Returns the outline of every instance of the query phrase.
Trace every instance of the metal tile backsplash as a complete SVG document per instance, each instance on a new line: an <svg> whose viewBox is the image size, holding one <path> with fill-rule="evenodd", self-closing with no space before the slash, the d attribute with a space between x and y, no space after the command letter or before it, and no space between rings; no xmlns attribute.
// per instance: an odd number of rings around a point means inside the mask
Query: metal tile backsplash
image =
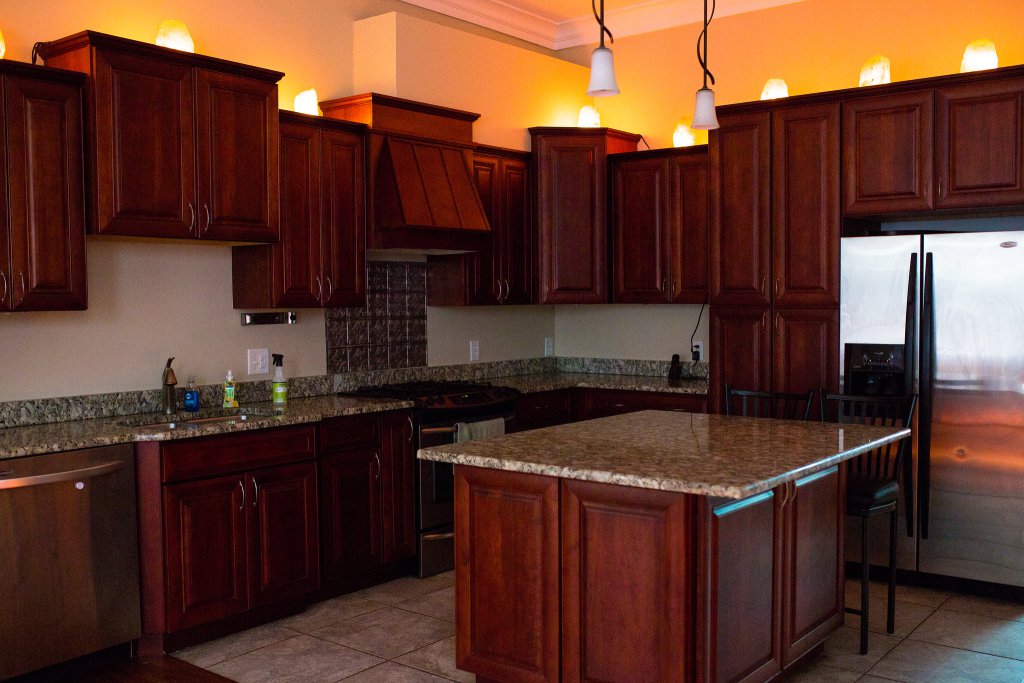
<svg viewBox="0 0 1024 683"><path fill-rule="evenodd" d="M368 262L367 267L367 283L366 306L359 308L326 309L327 370L329 374L426 366L426 263Z"/></svg>

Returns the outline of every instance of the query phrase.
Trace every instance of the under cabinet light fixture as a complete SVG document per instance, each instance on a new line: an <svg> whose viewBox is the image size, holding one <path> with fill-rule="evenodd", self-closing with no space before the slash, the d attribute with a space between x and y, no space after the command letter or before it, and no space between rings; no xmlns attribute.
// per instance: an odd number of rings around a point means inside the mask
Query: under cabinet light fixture
<svg viewBox="0 0 1024 683"><path fill-rule="evenodd" d="M614 43L614 37L604 24L604 0L600 0L600 12L595 4L598 0L592 0L592 9L600 29L600 44L592 53L590 80L587 91L588 96L605 96L618 95L620 91L615 78L612 51L605 47L604 40L606 33L610 41Z"/></svg>
<svg viewBox="0 0 1024 683"><path fill-rule="evenodd" d="M889 59L882 55L875 55L868 60L862 67L859 80L859 86L861 87L891 83L891 64Z"/></svg>
<svg viewBox="0 0 1024 683"><path fill-rule="evenodd" d="M708 86L708 79L713 85L716 81L708 68L707 61L707 48L708 26L714 15L715 7L715 0L712 0L712 9L709 17L707 0L704 0L704 15L703 28L698 38L697 49L698 61L703 71L703 87L697 91L695 113L692 128L700 130L711 130L719 128L719 123L716 115L714 93Z"/></svg>
<svg viewBox="0 0 1024 683"><path fill-rule="evenodd" d="M191 53L195 53L194 42L186 25L181 21L170 19L166 19L160 25L155 39L155 43L160 46Z"/></svg>
<svg viewBox="0 0 1024 683"><path fill-rule="evenodd" d="M590 105L584 105L579 111L577 127L584 128L598 128L601 124L599 111L594 107Z"/></svg>
<svg viewBox="0 0 1024 683"><path fill-rule="evenodd" d="M766 82L763 88L760 96L760 100L770 100L784 98L789 96L788 86L785 80L777 78L769 78Z"/></svg>
<svg viewBox="0 0 1024 683"><path fill-rule="evenodd" d="M985 39L979 39L968 44L965 50L962 61L960 71L962 73L993 69L998 67L998 56L995 45L992 41Z"/></svg>
<svg viewBox="0 0 1024 683"><path fill-rule="evenodd" d="M320 114L318 94L316 90L312 88L299 93L294 97L293 104L293 108L295 112L316 116Z"/></svg>

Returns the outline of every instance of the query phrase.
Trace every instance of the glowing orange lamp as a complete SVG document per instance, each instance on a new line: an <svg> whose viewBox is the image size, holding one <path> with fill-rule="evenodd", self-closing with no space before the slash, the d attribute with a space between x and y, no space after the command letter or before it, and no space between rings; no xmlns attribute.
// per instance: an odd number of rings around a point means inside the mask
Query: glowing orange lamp
<svg viewBox="0 0 1024 683"><path fill-rule="evenodd" d="M187 52L194 53L194 42L187 27L182 21L168 19L163 21L160 25L156 36L155 43L160 46Z"/></svg>

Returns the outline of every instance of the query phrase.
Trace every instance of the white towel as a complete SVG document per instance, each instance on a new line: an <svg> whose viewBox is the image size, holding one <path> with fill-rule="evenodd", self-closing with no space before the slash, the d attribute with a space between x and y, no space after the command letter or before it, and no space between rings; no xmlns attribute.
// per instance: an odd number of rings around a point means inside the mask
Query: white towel
<svg viewBox="0 0 1024 683"><path fill-rule="evenodd" d="M487 439L505 435L505 419L500 417L492 419L474 422L456 422L456 442L459 443L475 440Z"/></svg>

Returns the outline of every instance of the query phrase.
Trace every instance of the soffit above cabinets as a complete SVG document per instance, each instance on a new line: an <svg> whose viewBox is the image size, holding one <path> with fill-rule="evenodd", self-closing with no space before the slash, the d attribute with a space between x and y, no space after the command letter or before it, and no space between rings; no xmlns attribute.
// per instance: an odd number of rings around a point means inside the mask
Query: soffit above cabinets
<svg viewBox="0 0 1024 683"><path fill-rule="evenodd" d="M500 32L550 49L557 50L596 42L597 33L588 0L402 0L408 3ZM678 26L701 23L703 15L703 0L605 0L606 23L617 37L640 34ZM723 0L716 9L715 17L739 14L802 1L798 0Z"/></svg>

